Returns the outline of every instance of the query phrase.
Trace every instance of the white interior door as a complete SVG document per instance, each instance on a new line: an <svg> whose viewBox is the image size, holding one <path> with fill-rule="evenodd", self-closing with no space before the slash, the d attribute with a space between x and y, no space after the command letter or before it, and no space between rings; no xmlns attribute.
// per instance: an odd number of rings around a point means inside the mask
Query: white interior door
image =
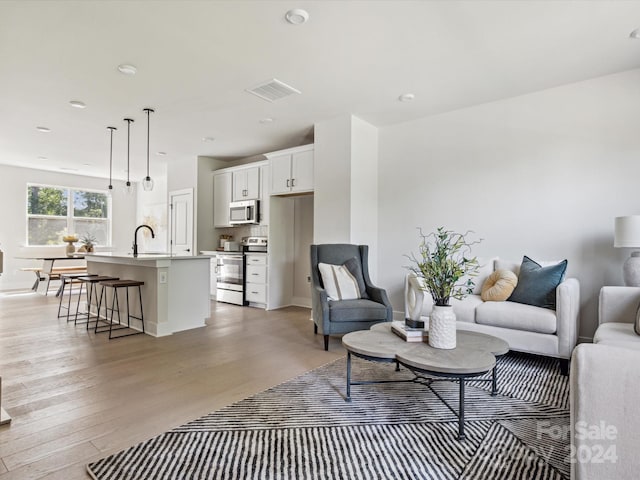
<svg viewBox="0 0 640 480"><path fill-rule="evenodd" d="M169 198L171 217L171 229L170 250L173 254L187 256L193 255L193 189L187 189L170 192Z"/></svg>

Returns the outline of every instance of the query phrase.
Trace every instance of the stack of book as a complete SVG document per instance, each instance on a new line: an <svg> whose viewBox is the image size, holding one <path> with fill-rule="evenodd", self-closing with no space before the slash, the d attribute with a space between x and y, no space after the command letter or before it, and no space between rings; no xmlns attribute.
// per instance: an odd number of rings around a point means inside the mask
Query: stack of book
<svg viewBox="0 0 640 480"><path fill-rule="evenodd" d="M407 327L404 322L398 321L392 321L391 328L392 332L404 340L408 342L428 342L428 331L423 328L415 328Z"/></svg>

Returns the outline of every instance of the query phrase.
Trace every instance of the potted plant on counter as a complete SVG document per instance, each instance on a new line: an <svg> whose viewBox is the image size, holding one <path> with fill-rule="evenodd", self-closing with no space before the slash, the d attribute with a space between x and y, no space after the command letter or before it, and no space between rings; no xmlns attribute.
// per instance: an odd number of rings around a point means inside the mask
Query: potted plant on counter
<svg viewBox="0 0 640 480"><path fill-rule="evenodd" d="M97 240L95 236L91 235L90 233L86 233L83 237L80 238L80 242L82 246L78 249L78 252L82 252L91 253L94 251L94 247Z"/></svg>
<svg viewBox="0 0 640 480"><path fill-rule="evenodd" d="M429 320L429 345L435 348L452 349L456 347L456 318L450 303L451 298L460 300L472 292L474 285L473 277L477 275L479 268L478 258L471 256L471 247L482 240L471 241L467 238L472 232L461 234L439 227L437 231L426 235L419 229L421 239L418 256L412 253L407 257L415 264L407 268L419 278L420 288L431 295L434 305Z"/></svg>

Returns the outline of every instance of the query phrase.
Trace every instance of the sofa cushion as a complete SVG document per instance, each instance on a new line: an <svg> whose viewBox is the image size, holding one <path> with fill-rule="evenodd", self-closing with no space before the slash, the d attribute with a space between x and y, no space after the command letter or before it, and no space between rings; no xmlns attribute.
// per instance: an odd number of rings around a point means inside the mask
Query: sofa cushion
<svg viewBox="0 0 640 480"><path fill-rule="evenodd" d="M484 302L476 308L476 323L486 325L525 331L548 334L554 334L557 329L557 320L555 311L524 304L512 302Z"/></svg>
<svg viewBox="0 0 640 480"><path fill-rule="evenodd" d="M518 277L518 283L513 293L508 300L514 302L555 310L556 306L556 289L563 279L567 266L567 259L555 265L544 267L526 256L524 256Z"/></svg>
<svg viewBox="0 0 640 480"><path fill-rule="evenodd" d="M483 303L481 299L480 295L468 295L462 300L451 299L450 302L456 315L456 320L462 322L475 323L476 312L476 308Z"/></svg>
<svg viewBox="0 0 640 480"><path fill-rule="evenodd" d="M638 349L640 350L640 336L637 335L634 330L634 324L630 323L612 322L600 324L595 333L593 339L593 343L618 346L625 346Z"/></svg>
<svg viewBox="0 0 640 480"><path fill-rule="evenodd" d="M329 318L331 322L371 321L376 320L384 321L387 317L387 311L385 305L366 299L349 299L351 300L329 301Z"/></svg>
<svg viewBox="0 0 640 480"><path fill-rule="evenodd" d="M493 272L487 279L482 286L481 299L484 301L505 301L512 293L518 282L518 277L513 271L500 269Z"/></svg>

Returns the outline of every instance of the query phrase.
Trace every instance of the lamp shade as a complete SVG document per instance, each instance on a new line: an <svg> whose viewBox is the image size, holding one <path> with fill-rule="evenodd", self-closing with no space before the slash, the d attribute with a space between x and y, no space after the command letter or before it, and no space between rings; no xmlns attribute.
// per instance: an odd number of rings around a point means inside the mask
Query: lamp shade
<svg viewBox="0 0 640 480"><path fill-rule="evenodd" d="M614 247L621 248L640 248L640 215L636 215L632 216L615 217L615 224Z"/></svg>

